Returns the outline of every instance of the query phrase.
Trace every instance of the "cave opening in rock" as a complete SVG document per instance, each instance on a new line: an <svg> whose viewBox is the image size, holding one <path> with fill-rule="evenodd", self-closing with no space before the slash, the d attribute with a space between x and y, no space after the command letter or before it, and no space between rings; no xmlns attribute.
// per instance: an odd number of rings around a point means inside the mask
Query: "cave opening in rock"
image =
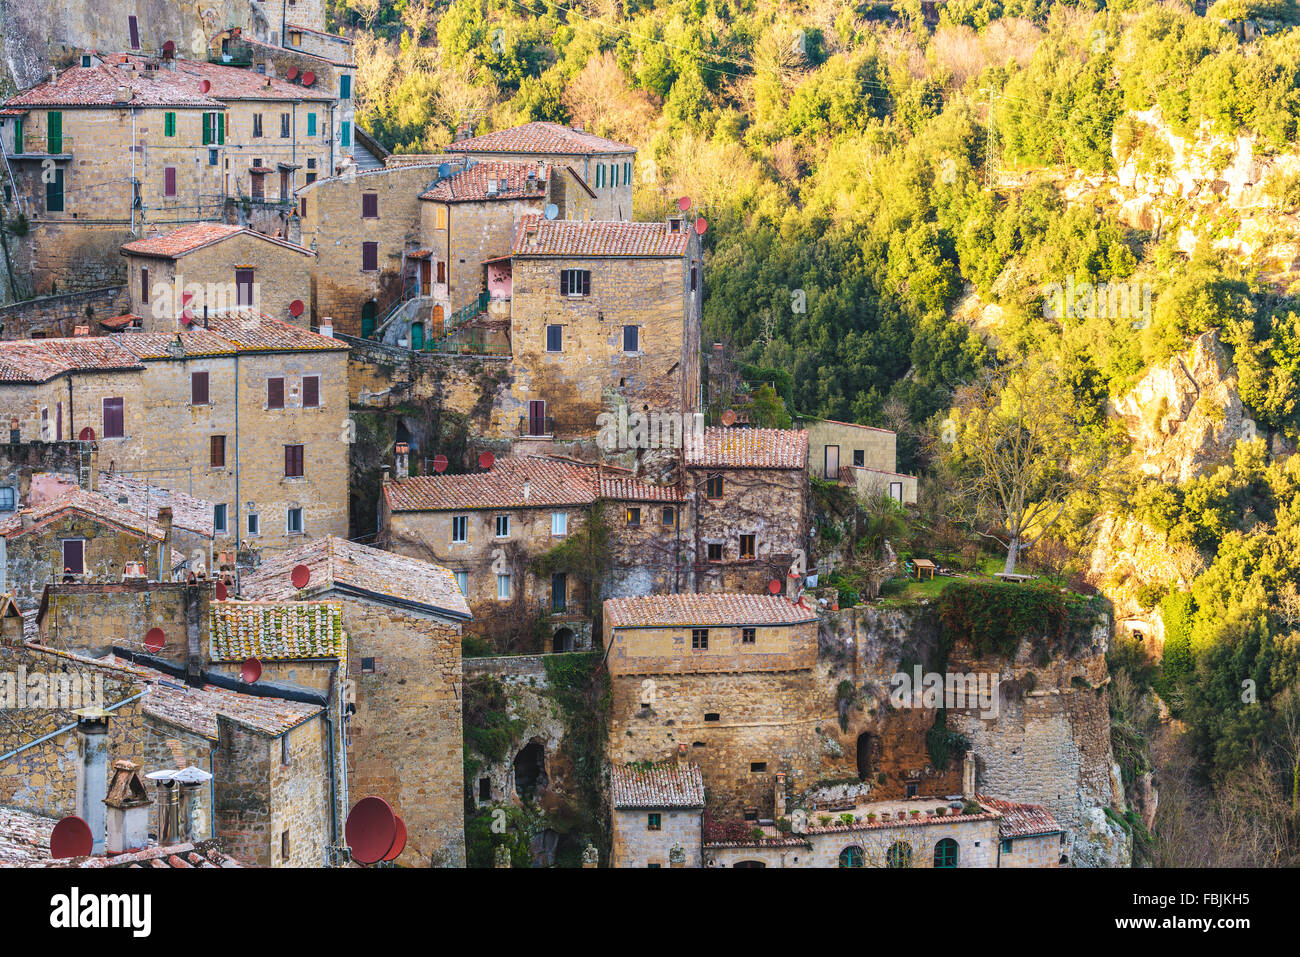
<svg viewBox="0 0 1300 957"><path fill-rule="evenodd" d="M534 740L525 745L514 758L515 786L517 794L522 798L527 799L533 797L540 790L545 790L549 783L545 763L545 747L539 742Z"/></svg>
<svg viewBox="0 0 1300 957"><path fill-rule="evenodd" d="M878 736L870 732L863 732L857 737L856 752L856 760L858 777L860 781L866 781L868 777L876 772L879 752L879 741Z"/></svg>

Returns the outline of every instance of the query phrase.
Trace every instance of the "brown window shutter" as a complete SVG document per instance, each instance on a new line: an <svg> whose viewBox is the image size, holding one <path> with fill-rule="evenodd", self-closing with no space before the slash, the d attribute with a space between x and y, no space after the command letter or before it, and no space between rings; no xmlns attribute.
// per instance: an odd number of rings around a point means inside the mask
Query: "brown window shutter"
<svg viewBox="0 0 1300 957"><path fill-rule="evenodd" d="M192 405L205 405L209 403L209 373L205 371L196 371L191 374L192 396Z"/></svg>
<svg viewBox="0 0 1300 957"><path fill-rule="evenodd" d="M273 409L284 409L284 379L281 377L272 377L267 380L267 392L268 396L267 400L268 408Z"/></svg>
<svg viewBox="0 0 1300 957"><path fill-rule="evenodd" d="M210 468L224 468L225 464L225 435L212 435L211 441Z"/></svg>
<svg viewBox="0 0 1300 957"><path fill-rule="evenodd" d="M307 376L303 378L303 401L302 403L304 408L312 408L319 407L320 403L319 398L319 376Z"/></svg>

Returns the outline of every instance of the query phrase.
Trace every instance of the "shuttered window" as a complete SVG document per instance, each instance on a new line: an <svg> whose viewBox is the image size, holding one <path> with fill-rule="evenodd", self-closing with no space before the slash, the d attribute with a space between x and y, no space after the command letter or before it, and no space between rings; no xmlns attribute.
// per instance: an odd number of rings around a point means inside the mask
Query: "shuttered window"
<svg viewBox="0 0 1300 957"><path fill-rule="evenodd" d="M52 177L46 184L46 212L64 212L64 170L58 167L52 171Z"/></svg>
<svg viewBox="0 0 1300 957"><path fill-rule="evenodd" d="M283 377L269 377L267 381L267 405L268 409L284 409L284 387L285 381Z"/></svg>
<svg viewBox="0 0 1300 957"><path fill-rule="evenodd" d="M124 437L124 400L121 396L102 399L103 421L103 438L119 438Z"/></svg>
<svg viewBox="0 0 1300 957"><path fill-rule="evenodd" d="M371 219L378 218L378 197L377 193L364 193L362 196L362 217Z"/></svg>
<svg viewBox="0 0 1300 957"><path fill-rule="evenodd" d="M362 267L362 271L377 271L378 267L377 263L378 259L377 242L364 242L362 248L363 258Z"/></svg>
<svg viewBox="0 0 1300 957"><path fill-rule="evenodd" d="M319 389L320 377L315 375L310 376L304 376L302 382L302 404L304 408L315 408L320 406Z"/></svg>
<svg viewBox="0 0 1300 957"><path fill-rule="evenodd" d="M176 112L166 112L164 115L164 135L167 137L174 137L176 134Z"/></svg>
<svg viewBox="0 0 1300 957"><path fill-rule="evenodd" d="M191 405L209 405L209 371L196 371L191 373Z"/></svg>
<svg viewBox="0 0 1300 957"><path fill-rule="evenodd" d="M63 152L62 133L62 113L58 111L48 111L47 116L47 151L51 154L59 154Z"/></svg>
<svg viewBox="0 0 1300 957"><path fill-rule="evenodd" d="M285 477L302 477L304 473L304 445L285 445Z"/></svg>
<svg viewBox="0 0 1300 957"><path fill-rule="evenodd" d="M317 115L314 111L307 114L307 136L311 137L317 135Z"/></svg>
<svg viewBox="0 0 1300 957"><path fill-rule="evenodd" d="M164 167L164 196L169 197L175 197L177 194L177 171L176 167Z"/></svg>
<svg viewBox="0 0 1300 957"><path fill-rule="evenodd" d="M214 435L210 437L210 467L216 469L225 467L226 436L222 435Z"/></svg>
<svg viewBox="0 0 1300 957"><path fill-rule="evenodd" d="M560 271L560 296L588 296L590 292L590 270L566 269Z"/></svg>

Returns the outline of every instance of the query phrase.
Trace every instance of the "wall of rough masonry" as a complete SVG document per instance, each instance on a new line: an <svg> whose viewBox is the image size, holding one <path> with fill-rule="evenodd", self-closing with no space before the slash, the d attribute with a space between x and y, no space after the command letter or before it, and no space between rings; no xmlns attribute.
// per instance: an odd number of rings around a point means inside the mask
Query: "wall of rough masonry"
<svg viewBox="0 0 1300 957"><path fill-rule="evenodd" d="M0 443L0 486L15 489L15 504L25 503L34 489L57 480L77 485L80 473L81 451L79 444L71 441L30 441ZM8 438L8 422L0 423L1 434Z"/></svg>
<svg viewBox="0 0 1300 957"><path fill-rule="evenodd" d="M1057 833L1012 839L1010 849L1001 849L998 858L998 867L1003 868L1050 868L1059 866L1060 857L1066 851L1064 836Z"/></svg>
<svg viewBox="0 0 1300 957"><path fill-rule="evenodd" d="M328 767L329 732L323 717L318 716L284 733L288 741L288 763L284 759L284 741L279 737L271 739L271 815L270 819L271 853L273 864L282 867L321 867L328 863L328 847L332 842L333 822ZM286 831L288 835L288 856L284 854Z"/></svg>
<svg viewBox="0 0 1300 957"><path fill-rule="evenodd" d="M217 828L227 853L250 866L272 866L278 853L278 833L274 833L272 780L274 774L271 762L280 760L278 740L250 729L224 715L218 714L218 740L214 774Z"/></svg>
<svg viewBox="0 0 1300 957"><path fill-rule="evenodd" d="M97 320L114 317L129 311L128 288L124 285L112 285L82 292L69 293L23 301L0 307L0 337L7 340L31 338L35 333L47 338L72 337L77 326L88 326L92 336L103 332Z"/></svg>
<svg viewBox="0 0 1300 957"><path fill-rule="evenodd" d="M651 865L666 868L670 867L670 854L676 846L684 851L684 860L679 866L693 868L702 866L701 849L702 830L700 809L673 810L669 809L613 809L611 813L611 854L609 866L616 868L645 868ZM659 814L660 826L659 830L649 830L648 815Z"/></svg>
<svg viewBox="0 0 1300 957"><path fill-rule="evenodd" d="M11 535L6 544L4 583L22 609L30 609L38 605L46 583L58 580L63 568L62 542L67 539L83 539L85 571L99 580L121 580L127 561L142 561L150 578L157 579L160 542L156 539L93 519L79 512L67 511L59 517L38 523L31 530Z"/></svg>
<svg viewBox="0 0 1300 957"><path fill-rule="evenodd" d="M50 589L46 611L40 623L41 642L52 647L97 657L110 653L114 646L152 655L183 665L188 659L187 604L194 603L201 632L201 653L206 659L209 604L213 595L213 584L207 583L192 586L181 583L165 583L134 580L91 584L59 584ZM154 627L163 629L165 642L161 650L152 653L143 647L146 633Z"/></svg>

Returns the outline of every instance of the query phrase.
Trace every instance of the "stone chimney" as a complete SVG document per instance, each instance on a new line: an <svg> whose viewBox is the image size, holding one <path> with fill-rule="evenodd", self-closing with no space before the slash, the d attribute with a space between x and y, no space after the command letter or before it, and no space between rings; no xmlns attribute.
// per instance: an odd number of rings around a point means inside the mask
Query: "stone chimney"
<svg viewBox="0 0 1300 957"><path fill-rule="evenodd" d="M106 836L105 849L109 855L144 849L148 844L148 830L151 800L139 772L139 765L127 760L117 760L114 765L107 795L103 802L106 807Z"/></svg>
<svg viewBox="0 0 1300 957"><path fill-rule="evenodd" d="M471 125L466 121L458 126L453 141L458 142L471 137Z"/></svg>
<svg viewBox="0 0 1300 957"><path fill-rule="evenodd" d="M687 753L687 745L684 743L679 743L675 755L676 763L679 768L684 769L688 767Z"/></svg>
<svg viewBox="0 0 1300 957"><path fill-rule="evenodd" d="M397 480L402 480L408 478L409 474L409 448L408 443L400 442L395 444L394 455L394 465L393 474Z"/></svg>
<svg viewBox="0 0 1300 957"><path fill-rule="evenodd" d="M389 466L385 465L380 465L381 477L381 484L391 484L393 480L390 471Z"/></svg>
<svg viewBox="0 0 1300 957"><path fill-rule="evenodd" d="M774 820L780 820L786 816L786 776L785 772L777 772L776 775L774 799Z"/></svg>
<svg viewBox="0 0 1300 957"><path fill-rule="evenodd" d="M321 336L328 338L333 338L333 326L331 317L324 317L320 322L318 331Z"/></svg>
<svg viewBox="0 0 1300 957"><path fill-rule="evenodd" d="M164 537L164 544L169 544L171 540L173 525L173 510L171 506L163 506L159 508L157 515L157 524Z"/></svg>
<svg viewBox="0 0 1300 957"><path fill-rule="evenodd" d="M965 752L962 763L962 789L963 799L969 801L976 800L976 756L974 750Z"/></svg>
<svg viewBox="0 0 1300 957"><path fill-rule="evenodd" d="M105 851L106 809L102 796L107 776L108 713L99 708L87 708L76 712L78 723L76 729L79 757L76 779L76 813L89 827L93 838L92 853L98 855Z"/></svg>

